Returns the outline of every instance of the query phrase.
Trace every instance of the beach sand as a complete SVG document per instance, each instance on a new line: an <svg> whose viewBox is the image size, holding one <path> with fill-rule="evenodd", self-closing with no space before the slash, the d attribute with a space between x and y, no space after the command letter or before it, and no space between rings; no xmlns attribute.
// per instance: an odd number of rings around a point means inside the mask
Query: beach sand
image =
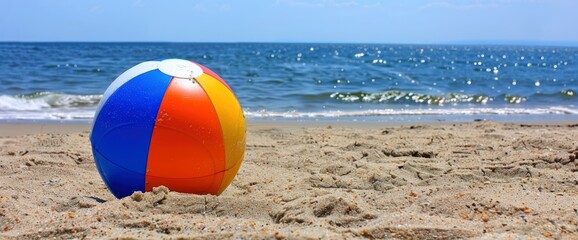
<svg viewBox="0 0 578 240"><path fill-rule="evenodd" d="M479 122L401 125L330 123L306 124L253 123L248 128L245 160L235 180L221 196L201 196L171 192L164 187L118 200L108 191L96 170L90 147L88 125L60 124L0 124L0 239L65 238L180 238L184 239L263 238L315 239L390 238L408 239L437 238L516 239L520 237L578 239L578 125L565 123L560 125Z"/></svg>

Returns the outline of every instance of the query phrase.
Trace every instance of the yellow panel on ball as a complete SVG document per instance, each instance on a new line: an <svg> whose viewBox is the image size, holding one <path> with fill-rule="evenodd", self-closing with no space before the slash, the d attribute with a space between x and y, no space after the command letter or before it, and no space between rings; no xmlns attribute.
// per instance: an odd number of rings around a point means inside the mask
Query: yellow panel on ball
<svg viewBox="0 0 578 240"><path fill-rule="evenodd" d="M218 80L207 74L203 74L195 79L205 91L211 100L217 113L221 126L224 140L226 161L225 164L225 175L219 191L220 194L230 183L236 174L244 155L245 147L245 137L246 129L245 120L241 106L231 90Z"/></svg>

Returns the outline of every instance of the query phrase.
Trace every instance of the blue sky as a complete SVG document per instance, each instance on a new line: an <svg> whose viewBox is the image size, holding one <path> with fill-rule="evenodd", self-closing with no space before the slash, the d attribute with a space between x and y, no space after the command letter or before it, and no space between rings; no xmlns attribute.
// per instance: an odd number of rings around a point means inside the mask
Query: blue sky
<svg viewBox="0 0 578 240"><path fill-rule="evenodd" d="M381 0L167 0L13 0L0 0L0 41L160 41L183 42L341 42L364 43L441 43L464 42L553 42L578 43L578 33L576 29L578 0L418 0L392 1Z"/></svg>

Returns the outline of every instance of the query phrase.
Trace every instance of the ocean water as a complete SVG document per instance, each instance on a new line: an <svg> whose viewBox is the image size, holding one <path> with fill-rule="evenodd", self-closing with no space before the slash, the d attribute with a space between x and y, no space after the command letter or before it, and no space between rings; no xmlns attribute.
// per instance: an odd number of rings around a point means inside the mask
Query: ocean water
<svg viewBox="0 0 578 240"><path fill-rule="evenodd" d="M196 61L212 69L229 83L239 100L249 120L360 121L401 121L424 120L449 121L485 118L496 119L578 119L578 48L565 47L517 46L387 45L379 44L253 43L6 43L0 43L0 121L91 121L98 103L109 84L121 73L140 62L161 58L181 58Z"/></svg>

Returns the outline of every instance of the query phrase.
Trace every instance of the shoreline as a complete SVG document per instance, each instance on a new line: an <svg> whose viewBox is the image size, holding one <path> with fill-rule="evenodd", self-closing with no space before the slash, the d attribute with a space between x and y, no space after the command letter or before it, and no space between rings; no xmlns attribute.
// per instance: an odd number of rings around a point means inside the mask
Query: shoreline
<svg viewBox="0 0 578 240"><path fill-rule="evenodd" d="M470 121L457 121L453 122L439 121L414 121L410 122L396 121L389 122L357 121L303 121L281 120L247 120L247 128L263 129L264 128L319 128L324 127L357 128L366 129L388 127L399 127L416 125L437 126L474 123L479 122L494 122L502 124L515 124L545 126L559 126L568 125L570 126L578 124L578 119L534 119L507 121L498 121L490 119L477 119ZM0 121L0 137L12 137L30 134L45 133L73 133L91 130L92 122L64 121L49 121L45 122L39 121Z"/></svg>

